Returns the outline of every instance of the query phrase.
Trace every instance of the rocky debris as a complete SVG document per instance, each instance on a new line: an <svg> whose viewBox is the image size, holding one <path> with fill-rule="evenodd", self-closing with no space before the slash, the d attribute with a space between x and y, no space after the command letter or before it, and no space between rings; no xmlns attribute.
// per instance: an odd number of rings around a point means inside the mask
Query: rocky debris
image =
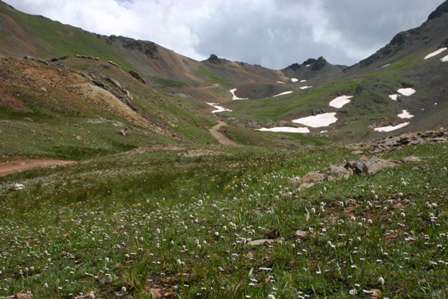
<svg viewBox="0 0 448 299"><path fill-rule="evenodd" d="M76 54L75 57L80 59L84 59L98 61L101 59L98 57L88 56L86 55Z"/></svg>
<svg viewBox="0 0 448 299"><path fill-rule="evenodd" d="M5 297L1 297L1 299L32 299L33 297L32 293L30 292L26 292L28 293L17 293L17 294Z"/></svg>
<svg viewBox="0 0 448 299"><path fill-rule="evenodd" d="M376 154L390 151L403 148L410 145L431 144L444 143L448 142L448 130L444 128L439 128L441 129L422 132L407 133L396 136L389 137L379 141L366 144L359 144L348 146L354 151L362 151L371 153Z"/></svg>
<svg viewBox="0 0 448 299"><path fill-rule="evenodd" d="M25 56L24 59L27 60L28 60L40 63L45 65L49 65L49 63L47 61L40 59L30 56Z"/></svg>
<svg viewBox="0 0 448 299"><path fill-rule="evenodd" d="M399 166L400 162L396 161L388 160L381 159L376 157L368 158L365 157L360 160L354 161L349 161L345 166L346 169L352 169L355 174L361 174L374 175L379 172L385 169L389 168L393 168Z"/></svg>
<svg viewBox="0 0 448 299"><path fill-rule="evenodd" d="M144 84L146 84L146 82L142 77L140 74L135 71L131 70L130 72L129 70L129 73L132 77L141 82Z"/></svg>
<svg viewBox="0 0 448 299"><path fill-rule="evenodd" d="M276 243L281 243L282 241L281 237L276 239L264 239L254 240L247 243L247 246L254 247L261 246L263 246L268 245L266 246L272 245Z"/></svg>
<svg viewBox="0 0 448 299"><path fill-rule="evenodd" d="M349 169L346 168L342 166L332 165L331 167L330 165L329 172L330 176L334 178L341 178L346 179L353 175L353 170Z"/></svg>
<svg viewBox="0 0 448 299"><path fill-rule="evenodd" d="M307 238L308 234L308 232L300 230L297 230L295 233L295 237L298 239L302 240Z"/></svg>
<svg viewBox="0 0 448 299"><path fill-rule="evenodd" d="M94 292L92 291L86 294L82 294L75 297L73 298L78 299L95 299L96 297Z"/></svg>
<svg viewBox="0 0 448 299"><path fill-rule="evenodd" d="M111 60L108 60L107 62L112 65L118 68L120 68L120 66L118 64Z"/></svg>
<svg viewBox="0 0 448 299"><path fill-rule="evenodd" d="M128 134L128 128L124 128L119 131L119 132L122 136L126 137Z"/></svg>
<svg viewBox="0 0 448 299"><path fill-rule="evenodd" d="M422 159L416 156L410 156L403 158L401 161L404 163L417 163L422 162Z"/></svg>
<svg viewBox="0 0 448 299"><path fill-rule="evenodd" d="M65 60L69 58L69 56L61 56L63 57L58 57L50 59L49 62L53 62L52 63L61 61Z"/></svg>
<svg viewBox="0 0 448 299"><path fill-rule="evenodd" d="M115 36L113 35L107 38L107 43L119 42L124 48L137 51L142 53L149 58L154 59L158 58L159 48L158 50L158 45L152 42L146 41L135 40L133 39L120 36Z"/></svg>
<svg viewBox="0 0 448 299"><path fill-rule="evenodd" d="M123 90L123 88L120 83L112 78L108 77L106 77L105 80L112 84L115 87L121 90Z"/></svg>
<svg viewBox="0 0 448 299"><path fill-rule="evenodd" d="M332 165L327 170L320 172L311 172L302 177L294 177L289 180L289 183L292 188L301 191L312 187L320 183L336 181L349 178L353 175L374 175L383 170L397 167L405 162L411 162L418 161L419 157L410 157L406 158L401 161L387 160L376 157L362 157L360 160L350 161L342 165Z"/></svg>
<svg viewBox="0 0 448 299"><path fill-rule="evenodd" d="M15 183L11 188L12 191L20 191L25 189L25 185L20 183Z"/></svg>

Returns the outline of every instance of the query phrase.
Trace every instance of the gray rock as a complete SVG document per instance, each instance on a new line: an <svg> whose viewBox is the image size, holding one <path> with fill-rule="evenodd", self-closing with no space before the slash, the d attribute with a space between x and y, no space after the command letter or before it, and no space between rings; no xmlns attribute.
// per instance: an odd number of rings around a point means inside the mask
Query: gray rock
<svg viewBox="0 0 448 299"><path fill-rule="evenodd" d="M417 163L422 162L422 159L416 156L409 156L404 158L401 160L405 163Z"/></svg>
<svg viewBox="0 0 448 299"><path fill-rule="evenodd" d="M300 230L297 230L295 233L295 237L298 239L304 239L308 236L308 232Z"/></svg>

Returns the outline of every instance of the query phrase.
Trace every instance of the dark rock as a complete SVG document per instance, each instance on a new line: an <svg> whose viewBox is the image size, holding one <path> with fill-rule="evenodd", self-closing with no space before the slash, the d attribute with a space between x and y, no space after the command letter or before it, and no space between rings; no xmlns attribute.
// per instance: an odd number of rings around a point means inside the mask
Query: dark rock
<svg viewBox="0 0 448 299"><path fill-rule="evenodd" d="M448 1L446 1L438 7L434 12L432 12L428 18L428 21L438 18L447 13L448 13Z"/></svg>
<svg viewBox="0 0 448 299"><path fill-rule="evenodd" d="M210 56L207 61L210 63L215 64L220 64L222 61L217 55L214 54L210 55Z"/></svg>
<svg viewBox="0 0 448 299"><path fill-rule="evenodd" d="M129 73L132 77L141 82L144 84L146 84L146 82L142 77L140 74L135 71L131 70L130 72L129 70Z"/></svg>

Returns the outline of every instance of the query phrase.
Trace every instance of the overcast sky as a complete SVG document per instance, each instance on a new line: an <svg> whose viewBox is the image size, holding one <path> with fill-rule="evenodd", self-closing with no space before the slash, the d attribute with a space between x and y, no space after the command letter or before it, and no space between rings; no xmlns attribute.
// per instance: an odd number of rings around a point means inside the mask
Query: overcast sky
<svg viewBox="0 0 448 299"><path fill-rule="evenodd" d="M6 2L28 13L38 14L97 33L121 35L153 41L187 56L198 59L203 59L214 53L221 57L277 68L281 68L295 62L301 62L310 57L324 56L333 63L352 64L368 56L384 45L398 32L419 25L427 19L427 15L445 0L75 0L6 0Z"/></svg>

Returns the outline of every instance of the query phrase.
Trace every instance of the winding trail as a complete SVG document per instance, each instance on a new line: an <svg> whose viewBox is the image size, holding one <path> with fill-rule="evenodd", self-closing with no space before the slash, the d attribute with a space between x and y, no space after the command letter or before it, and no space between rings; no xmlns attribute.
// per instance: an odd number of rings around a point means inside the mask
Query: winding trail
<svg viewBox="0 0 448 299"><path fill-rule="evenodd" d="M233 145L233 146L237 145L237 143L230 139L222 133L221 134L220 129L227 126L227 125L228 124L223 121L219 120L217 124L210 129L209 130L209 131L211 134L220 144L225 145Z"/></svg>
<svg viewBox="0 0 448 299"><path fill-rule="evenodd" d="M73 164L78 163L74 161L58 160L53 160L31 159L25 159L23 160L19 160L10 162L0 163L0 177L3 177L12 174L29 170L39 168L48 168L58 166L64 166Z"/></svg>

